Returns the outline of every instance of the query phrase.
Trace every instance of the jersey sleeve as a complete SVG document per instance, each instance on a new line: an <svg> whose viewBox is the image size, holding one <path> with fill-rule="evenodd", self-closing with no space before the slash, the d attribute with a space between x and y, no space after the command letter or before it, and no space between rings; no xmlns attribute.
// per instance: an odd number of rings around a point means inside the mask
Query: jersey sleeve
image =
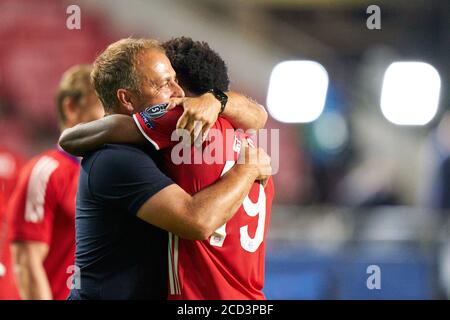
<svg viewBox="0 0 450 320"><path fill-rule="evenodd" d="M43 156L33 165L24 167L20 175L17 185L13 192L10 202L9 209L13 220L12 237L12 241L36 241L50 244L54 220L58 194L57 187L53 181L53 174L60 164L56 159L48 156Z"/></svg>
<svg viewBox="0 0 450 320"><path fill-rule="evenodd" d="M88 183L90 192L94 197L111 206L122 208L124 212L127 212L132 215L136 215L142 205L154 195L164 188L174 183L160 171L150 156L140 149L128 146L108 145L106 148L98 152L89 170L89 179Z"/></svg>
<svg viewBox="0 0 450 320"><path fill-rule="evenodd" d="M154 110L158 106L153 106L133 115L133 118L140 131L147 140L154 146L156 150L161 150L169 148L178 143L178 138L172 140L172 134L175 132L177 121L184 111L180 106L168 111L162 110Z"/></svg>

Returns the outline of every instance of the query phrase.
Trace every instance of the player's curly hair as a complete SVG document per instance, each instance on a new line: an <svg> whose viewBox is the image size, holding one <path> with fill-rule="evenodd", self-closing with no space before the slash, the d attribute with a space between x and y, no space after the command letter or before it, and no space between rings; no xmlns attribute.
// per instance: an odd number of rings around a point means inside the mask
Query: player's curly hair
<svg viewBox="0 0 450 320"><path fill-rule="evenodd" d="M195 41L188 37L178 37L165 42L162 45L173 67L177 74L178 81L183 88L188 90L194 94L200 95L206 92L210 89L215 88L219 89L223 91L228 91L229 85L229 78L226 64L219 54L212 50L206 42Z"/></svg>

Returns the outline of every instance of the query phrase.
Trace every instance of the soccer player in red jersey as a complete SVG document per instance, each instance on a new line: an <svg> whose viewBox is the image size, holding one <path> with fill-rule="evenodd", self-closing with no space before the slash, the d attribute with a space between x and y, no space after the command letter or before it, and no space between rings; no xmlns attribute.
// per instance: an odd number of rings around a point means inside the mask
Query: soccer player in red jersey
<svg viewBox="0 0 450 320"><path fill-rule="evenodd" d="M274 194L273 183L271 177L264 187L260 182L255 182L243 204L231 219L205 241L195 241L182 239L175 235L169 234L169 299L263 299L265 240L270 218L270 211ZM178 141L172 141L171 137L179 121L183 121L183 110L180 106L169 110L163 105L148 108L133 116L139 131L136 130L130 118L126 116L115 115L86 125L80 125L64 134L60 141L65 148L70 145L80 153L99 146L104 143L123 143L127 142L142 143L144 136L162 154L160 165L163 171L186 191L193 194L217 181L224 173L232 167L237 159L241 143L253 144L252 139L236 131L228 119L220 116L210 129L207 141L203 143L203 149L214 153L216 157L206 164L201 151L194 146L188 148L190 163L174 163L172 153L179 154ZM195 42L187 38L171 40L164 44L168 56L177 72L179 81L187 95L194 96L207 92L207 88L218 88L213 92L220 99L221 92L228 90L228 78L223 60L205 43ZM202 163L191 162L200 156ZM181 103L189 103L187 98ZM226 107L225 100L222 106Z"/></svg>
<svg viewBox="0 0 450 320"><path fill-rule="evenodd" d="M79 170L79 159L58 148L46 151L30 160L21 171L17 185L11 198L9 209L14 218L13 238L16 261L19 267L19 288L24 299L66 299L69 293L70 285L67 280L74 272L75 234L75 203ZM80 123L99 119L104 115L104 111L90 82L90 74L92 67L88 65L79 65L71 68L65 72L61 80L56 98L58 115L62 129L68 128Z"/></svg>
<svg viewBox="0 0 450 320"><path fill-rule="evenodd" d="M21 156L9 149L0 147L0 300L17 300L21 298L18 291L11 258L10 242L11 238L11 212L6 210L8 199L17 181L18 174L20 169L23 164L23 160Z"/></svg>
<svg viewBox="0 0 450 320"><path fill-rule="evenodd" d="M186 240L174 235L169 235L169 299L263 299L264 266L265 244L264 240L266 235L270 218L270 212L274 191L271 177L265 187L259 182L255 182L243 203L233 217L207 240L201 241ZM149 110L133 115L136 123L143 134L162 154L161 169L188 193L193 194L215 182L234 165L237 160L241 143L249 143L252 147L253 141L248 137L235 131L230 122L221 116L209 132L210 140L204 142L202 150L192 146L186 150L191 152L188 163L174 164L173 159L173 152L179 141L172 141L171 137L178 120L182 114L182 108L178 107L155 119ZM206 163L208 154L216 153L209 160L210 164ZM196 164L195 159L204 158Z"/></svg>

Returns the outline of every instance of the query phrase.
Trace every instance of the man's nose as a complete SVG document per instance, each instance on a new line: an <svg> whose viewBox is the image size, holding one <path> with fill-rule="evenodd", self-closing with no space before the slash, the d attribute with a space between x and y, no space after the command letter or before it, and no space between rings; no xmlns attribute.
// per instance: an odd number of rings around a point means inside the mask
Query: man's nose
<svg viewBox="0 0 450 320"><path fill-rule="evenodd" d="M185 97L185 95L184 91L179 84L175 81L173 81L172 96L172 97L176 97L181 98Z"/></svg>

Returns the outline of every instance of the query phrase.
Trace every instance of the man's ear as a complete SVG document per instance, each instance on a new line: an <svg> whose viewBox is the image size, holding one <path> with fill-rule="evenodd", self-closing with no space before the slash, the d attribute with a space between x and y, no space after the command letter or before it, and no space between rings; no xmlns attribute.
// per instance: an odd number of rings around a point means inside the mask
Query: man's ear
<svg viewBox="0 0 450 320"><path fill-rule="evenodd" d="M131 115L135 113L135 110L133 102L134 102L133 96L131 92L129 90L125 89L118 89L117 92L117 98L119 102L120 107L124 113Z"/></svg>
<svg viewBox="0 0 450 320"><path fill-rule="evenodd" d="M79 119L79 106L74 101L71 97L66 97L63 99L62 106L62 111L64 115L65 121L64 126L69 128L77 124Z"/></svg>

